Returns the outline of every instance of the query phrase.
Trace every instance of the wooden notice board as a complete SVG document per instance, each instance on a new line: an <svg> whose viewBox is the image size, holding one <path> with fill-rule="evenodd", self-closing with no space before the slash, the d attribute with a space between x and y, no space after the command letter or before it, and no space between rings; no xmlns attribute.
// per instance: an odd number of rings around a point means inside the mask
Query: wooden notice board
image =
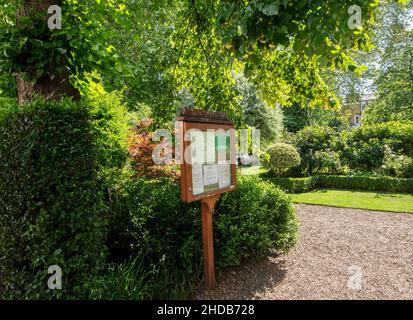
<svg viewBox="0 0 413 320"><path fill-rule="evenodd" d="M234 190L236 186L236 163L235 132L233 123L227 117L225 113L191 109L185 108L178 114L177 121L178 121L181 165L181 197L183 202L191 202Z"/></svg>
<svg viewBox="0 0 413 320"><path fill-rule="evenodd" d="M202 235L205 283L207 289L213 289L216 285L214 262L213 233L213 211L216 203L221 193L232 191L236 188L236 162L235 133L234 126L225 113L191 109L186 107L177 114L177 132L178 136L177 149L181 166L181 200L187 202L200 201L202 218Z"/></svg>

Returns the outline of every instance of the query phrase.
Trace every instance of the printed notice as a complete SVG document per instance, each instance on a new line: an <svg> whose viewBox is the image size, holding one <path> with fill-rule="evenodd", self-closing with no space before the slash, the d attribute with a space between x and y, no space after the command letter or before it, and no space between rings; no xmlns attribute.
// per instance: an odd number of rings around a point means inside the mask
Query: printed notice
<svg viewBox="0 0 413 320"><path fill-rule="evenodd" d="M212 164L216 163L216 159L215 140L215 133L213 132L206 132L206 147L205 151L206 157L206 163L208 164Z"/></svg>
<svg viewBox="0 0 413 320"><path fill-rule="evenodd" d="M219 164L218 166L219 186L220 189L229 187L231 184L231 168L230 164Z"/></svg>
<svg viewBox="0 0 413 320"><path fill-rule="evenodd" d="M218 184L218 171L217 164L212 164L214 165L204 165L203 170L204 168L204 185L207 186Z"/></svg>
<svg viewBox="0 0 413 320"><path fill-rule="evenodd" d="M204 192L204 190L203 171L202 164L193 164L192 167L192 192L195 196Z"/></svg>

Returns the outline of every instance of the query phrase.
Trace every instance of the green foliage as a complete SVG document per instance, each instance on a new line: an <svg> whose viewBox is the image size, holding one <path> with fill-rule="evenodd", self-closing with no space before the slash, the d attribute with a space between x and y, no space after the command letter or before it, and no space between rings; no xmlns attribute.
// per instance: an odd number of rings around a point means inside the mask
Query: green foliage
<svg viewBox="0 0 413 320"><path fill-rule="evenodd" d="M384 157L383 164L377 171L379 174L401 178L413 178L413 159L405 155L399 154L394 153L388 146L385 146L385 152Z"/></svg>
<svg viewBox="0 0 413 320"><path fill-rule="evenodd" d="M320 176L319 179L318 184L324 188L347 189L353 189L373 191L395 192L408 193L413 193L413 179L401 179L389 177L380 177L358 176Z"/></svg>
<svg viewBox="0 0 413 320"><path fill-rule="evenodd" d="M184 273L179 270L160 264L149 268L145 262L145 257L136 257L121 263L109 265L107 272L99 277L93 280L90 289L90 299L119 300L170 299L186 299L193 292L195 285L194 277Z"/></svg>
<svg viewBox="0 0 413 320"><path fill-rule="evenodd" d="M408 193L413 193L413 179L403 179L390 177L356 176L319 175L305 178L285 178L265 177L265 179L273 183L288 192L299 193L306 192L317 189L336 189L361 190L391 192Z"/></svg>
<svg viewBox="0 0 413 320"><path fill-rule="evenodd" d="M168 266L173 266L182 272L191 273L195 272L197 267L191 261L197 261L196 257L200 257L199 229L200 224L199 210L195 204L184 204L180 199L180 190L176 184L167 178L159 181L139 178L130 178L125 181L117 200L114 204L110 226L111 230L108 245L114 260L121 260L131 255L145 257L148 264L156 264L163 263Z"/></svg>
<svg viewBox="0 0 413 320"><path fill-rule="evenodd" d="M392 121L413 121L413 30L408 31L402 30L391 37L391 42L385 49L381 57L383 61L381 68L377 71L378 75L376 76L375 83L378 89L378 99L368 106L363 114L363 123L371 124Z"/></svg>
<svg viewBox="0 0 413 320"><path fill-rule="evenodd" d="M282 251L290 249L296 244L298 233L298 222L290 197L274 186L253 176L239 176L238 185L234 192L223 194L215 214L216 246L216 264L221 267L239 264L242 258L262 257L273 251Z"/></svg>
<svg viewBox="0 0 413 320"><path fill-rule="evenodd" d="M316 185L317 179L313 177L296 178L278 177L274 177L264 176L264 180L268 181L274 184L283 190L287 192L294 193L301 193L309 191L315 189Z"/></svg>
<svg viewBox="0 0 413 320"><path fill-rule="evenodd" d="M217 9L218 16L217 21L219 28L219 33L232 52L238 57L253 60L252 51L263 50L280 45L287 47L291 45L296 53L304 53L309 56L317 56L321 63L332 65L342 65L349 66L352 61L348 55L348 51L355 48L367 49L371 48L371 41L367 31L374 19L374 8L378 5L379 1L366 0L357 2L363 14L362 25L354 30L350 29L347 24L350 17L348 10L353 3L349 1L313 1L307 2L295 0L287 1L256 1L245 4L239 1L222 1Z"/></svg>
<svg viewBox="0 0 413 320"><path fill-rule="evenodd" d="M102 187L107 187L111 185L116 177L127 161L128 157L127 149L128 129L129 118L126 107L123 102L123 91L117 91L107 92L103 87L100 76L96 72L85 75L85 80L77 80L77 86L81 93L82 99L81 103L87 108L91 118L90 124L95 133L97 148L99 151L99 173L103 183Z"/></svg>
<svg viewBox="0 0 413 320"><path fill-rule="evenodd" d="M158 181L132 178L127 179L112 209L108 244L111 260L122 261L130 256L134 257L143 263L140 274L150 273L146 278L145 288L136 290L149 298L183 298L202 271L201 228L199 203L185 204L180 201L180 186L168 179L162 179ZM216 264L219 268L238 264L242 258L263 256L273 250L287 250L295 244L297 233L297 222L290 198L278 189L256 178L241 176L236 190L222 196L216 208L214 219ZM106 285L115 287L113 275L110 273L106 276L113 279ZM97 298L111 293L96 291ZM122 297L134 294L127 288ZM114 271L122 278L123 270ZM126 271L133 266L124 267ZM133 286L141 284L134 282Z"/></svg>
<svg viewBox="0 0 413 320"><path fill-rule="evenodd" d="M259 96L257 90L242 74L235 77L237 82L236 86L242 97L240 104L243 110L244 122L249 126L260 130L261 141L261 145L266 145L270 143L273 143L280 138L281 133L283 130L283 115L282 110L277 106L271 109Z"/></svg>
<svg viewBox="0 0 413 320"><path fill-rule="evenodd" d="M104 240L105 236L105 206L98 186L99 152L96 140L96 133L91 125L91 116L87 108L75 104L68 100L57 102L36 102L8 113L1 122L0 132L0 285L5 286L2 296L6 298L34 299L73 298L79 299L87 297L85 286L90 278L96 276L101 269L105 254ZM64 276L61 290L47 290L48 267L52 265L58 265L62 268Z"/></svg>
<svg viewBox="0 0 413 320"><path fill-rule="evenodd" d="M64 0L61 4L63 29L49 30L47 23L47 10L40 11L32 10L24 17L19 17L19 22L16 21L17 11L22 4L19 0L8 1L2 0L0 4L0 72L6 74L23 73L25 78L35 81L42 79L51 79L55 76L67 73L80 76L95 69L103 71L108 75L115 72L124 73L129 73L128 65L124 59L118 55L116 49L111 43L113 29L109 26L126 23L125 18L128 14L123 1L117 1L117 3L92 0L81 1L71 0Z"/></svg>
<svg viewBox="0 0 413 320"><path fill-rule="evenodd" d="M292 173L305 174L311 175L315 173L322 172L331 167L335 167L337 157L333 152L337 139L332 128L317 126L308 126L301 130L291 137L290 141L297 149L301 158L301 163L298 167L294 168ZM320 161L326 151L328 154L328 159Z"/></svg>
<svg viewBox="0 0 413 320"><path fill-rule="evenodd" d="M340 111L332 110L323 108L316 106L312 108L305 106L301 106L297 104L293 104L292 106L284 107L282 109L284 117L284 127L288 132L295 133L300 130L307 126L312 126L314 125L331 127L335 129L342 129L348 127L348 121L347 117L343 116Z"/></svg>
<svg viewBox="0 0 413 320"><path fill-rule="evenodd" d="M385 123L372 125L364 125L359 128L343 133L341 138L342 144L340 147L343 161L346 164L352 169L362 171L372 171L381 167L383 163L386 148L390 148L394 152L398 154L411 155L413 152L413 126L411 123L389 122Z"/></svg>
<svg viewBox="0 0 413 320"><path fill-rule="evenodd" d="M317 165L318 169L317 170L318 173L340 173L340 171L342 171L341 167L341 163L339 153L336 152L331 150L328 150L324 151L316 151L314 154L314 160Z"/></svg>
<svg viewBox="0 0 413 320"><path fill-rule="evenodd" d="M176 29L171 40L177 51L175 65L167 72L173 77L176 88L177 106L173 111L185 105L184 103L193 102L188 106L194 106L199 109L205 109L215 111L224 111L238 127L243 125L243 113L239 103L241 98L235 86L235 81L233 75L232 59L224 53L224 48L218 36L215 23L215 10L218 2L210 3L202 9L207 16L200 17L201 8L194 2L184 1L183 5L189 7L184 7L177 11ZM157 113L162 112L159 108Z"/></svg>
<svg viewBox="0 0 413 320"><path fill-rule="evenodd" d="M283 123L286 131L291 133L295 133L300 130L309 125L309 120L307 114L307 109L305 108L300 107L298 104L294 104L294 105L287 107L282 108L284 117L283 119Z"/></svg>
<svg viewBox="0 0 413 320"><path fill-rule="evenodd" d="M282 175L286 173L289 169L295 167L299 165L301 160L300 155L294 146L289 144L281 143L275 143L268 148L265 155L266 159L264 165L267 168L273 173L277 175Z"/></svg>
<svg viewBox="0 0 413 320"><path fill-rule="evenodd" d="M158 0L125 0L128 15L124 17L124 23L107 26L114 29L111 38L111 42L116 49L116 53L126 60L131 72L127 74L117 72L115 77L110 74L103 73L105 86L109 85L117 89L125 88L124 99L130 111L137 112L138 120L146 117L155 118L157 123L163 125L174 118L176 110L175 100L177 93L174 81L170 71L176 64L178 54L172 39L173 32L179 22L177 16L179 1L168 1L168 3Z"/></svg>

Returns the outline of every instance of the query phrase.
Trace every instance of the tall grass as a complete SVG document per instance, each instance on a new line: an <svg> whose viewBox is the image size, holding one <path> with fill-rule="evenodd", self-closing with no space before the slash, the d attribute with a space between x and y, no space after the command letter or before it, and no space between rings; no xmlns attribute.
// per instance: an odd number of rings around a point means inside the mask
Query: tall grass
<svg viewBox="0 0 413 320"><path fill-rule="evenodd" d="M110 266L106 273L96 280L92 282L90 290L90 298L100 300L132 300L155 299L170 299L172 300L188 298L194 290L196 285L196 280L200 278L200 271L190 275L175 268L162 264L148 268L144 258L140 257L136 257L121 264L114 264Z"/></svg>

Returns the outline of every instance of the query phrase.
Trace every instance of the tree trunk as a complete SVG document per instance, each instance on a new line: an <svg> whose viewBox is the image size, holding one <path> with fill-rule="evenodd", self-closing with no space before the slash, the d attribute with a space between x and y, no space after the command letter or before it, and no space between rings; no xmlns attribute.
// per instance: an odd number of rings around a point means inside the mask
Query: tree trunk
<svg viewBox="0 0 413 320"><path fill-rule="evenodd" d="M80 93L70 84L69 78L69 74L52 75L48 75L34 81L36 82L24 80L22 74L17 74L16 79L19 105L23 105L32 101L34 97L39 96L47 100L55 99L59 99L64 96L72 97L75 100L80 100ZM17 24L19 24L20 18L23 17L29 16L33 13L44 13L45 15L44 23L47 24L47 10L52 5L61 5L61 0L25 0L16 13ZM32 66L28 64L25 71L29 73L32 69ZM62 60L62 64L66 63Z"/></svg>

